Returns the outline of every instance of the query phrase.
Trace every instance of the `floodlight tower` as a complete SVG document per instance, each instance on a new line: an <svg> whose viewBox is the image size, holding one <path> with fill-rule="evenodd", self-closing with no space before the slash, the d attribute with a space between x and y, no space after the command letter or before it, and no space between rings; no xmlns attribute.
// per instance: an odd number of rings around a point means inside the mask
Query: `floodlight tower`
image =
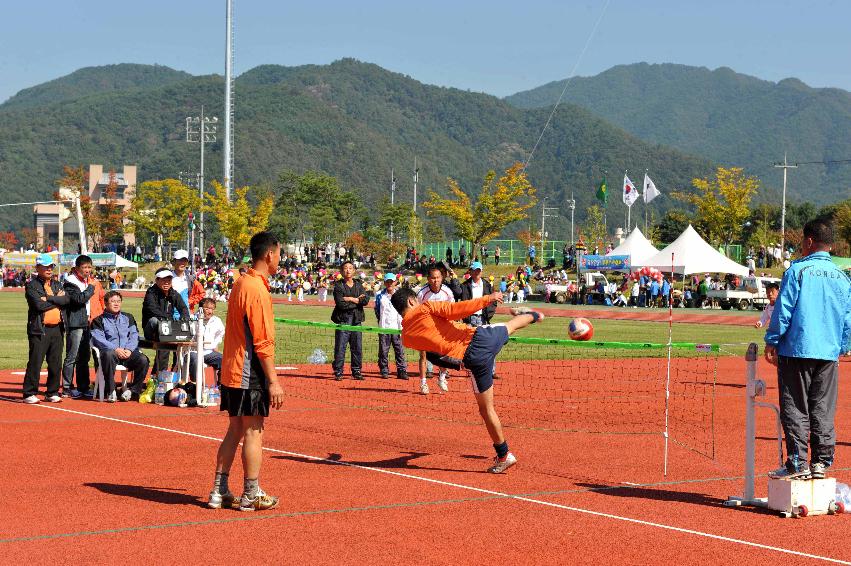
<svg viewBox="0 0 851 566"><path fill-rule="evenodd" d="M224 127L223 178L227 198L230 199L233 185L233 117L234 113L233 94L233 0L226 0L226 42L225 75Z"/></svg>
<svg viewBox="0 0 851 566"><path fill-rule="evenodd" d="M186 141L192 143L199 143L200 147L200 170L197 181L198 183L199 197L201 201L199 247L202 255L204 252L204 240L205 220L203 204L204 196L204 147L206 143L211 143L216 141L217 125L218 121L218 117L209 117L204 115L204 107L202 104L200 117L186 117Z"/></svg>

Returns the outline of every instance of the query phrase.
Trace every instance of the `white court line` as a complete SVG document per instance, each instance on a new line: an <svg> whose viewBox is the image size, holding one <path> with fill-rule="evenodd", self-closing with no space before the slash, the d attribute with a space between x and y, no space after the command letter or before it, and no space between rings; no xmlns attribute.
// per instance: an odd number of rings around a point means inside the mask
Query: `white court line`
<svg viewBox="0 0 851 566"><path fill-rule="evenodd" d="M528 497L514 495L463 484L414 475L385 469L377 468L288 451L264 446L263 450L270 452L292 456L320 462L335 464L404 478L497 496L564 510L672 531L772 551L839 564L843 564L851 566L851 562L803 552L695 530L570 506ZM220 438L174 429L58 407L54 405L39 404L33 406L88 416L94 418L187 436L221 443ZM19 401L0 396L1 401L14 402Z"/></svg>
<svg viewBox="0 0 851 566"><path fill-rule="evenodd" d="M22 376L26 375L26 371L14 371L10 374L18 376ZM48 371L40 371L40 375L47 375Z"/></svg>
<svg viewBox="0 0 851 566"><path fill-rule="evenodd" d="M275 369L278 370L295 370L299 368L292 366L291 366L276 366Z"/></svg>

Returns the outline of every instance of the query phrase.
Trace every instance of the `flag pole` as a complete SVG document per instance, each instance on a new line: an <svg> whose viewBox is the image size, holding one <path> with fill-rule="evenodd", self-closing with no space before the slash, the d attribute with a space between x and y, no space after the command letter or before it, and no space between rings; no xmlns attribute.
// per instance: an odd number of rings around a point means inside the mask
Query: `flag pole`
<svg viewBox="0 0 851 566"><path fill-rule="evenodd" d="M646 183L647 179L648 169L645 169L645 179L643 197L645 204L645 229L644 233L646 237L648 226L647 221L648 216L647 209L649 204L646 197L647 187Z"/></svg>

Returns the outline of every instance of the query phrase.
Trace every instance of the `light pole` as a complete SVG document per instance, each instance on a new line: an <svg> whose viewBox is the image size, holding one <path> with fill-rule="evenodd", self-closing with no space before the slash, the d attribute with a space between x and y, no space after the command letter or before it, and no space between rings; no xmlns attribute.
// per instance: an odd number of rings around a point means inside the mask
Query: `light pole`
<svg viewBox="0 0 851 566"><path fill-rule="evenodd" d="M416 213L417 209L417 194L419 175L419 170L417 166L417 159L415 156L414 163L413 188L413 212Z"/></svg>
<svg viewBox="0 0 851 566"><path fill-rule="evenodd" d="M553 218L557 217L557 214L553 214L553 212L559 210L555 207L546 207L546 201L548 197L544 197L542 201L542 213L541 236L541 256L542 260L545 260L544 241L546 235L545 228L545 219L549 217L549 218Z"/></svg>
<svg viewBox="0 0 851 566"><path fill-rule="evenodd" d="M206 143L212 143L216 141L217 137L217 129L218 117L208 117L204 115L204 108L202 104L200 117L186 117L186 141L190 143L199 143L200 147L200 171L198 175L198 180L199 198L201 199L200 222L199 248L203 256L205 243L204 241L205 219L203 206L204 192L204 147Z"/></svg>
<svg viewBox="0 0 851 566"><path fill-rule="evenodd" d="M573 193L571 195L571 199L567 201L570 210L571 218L571 246L575 245L574 232L574 214L576 205Z"/></svg>
<svg viewBox="0 0 851 566"><path fill-rule="evenodd" d="M787 170L791 168L797 168L798 164L792 165L788 164L786 155L784 152L784 161L782 164L778 163L774 163L774 168L783 168L783 188L782 199L781 222L781 248L780 252L781 258L780 257L781 265L785 258L785 217L786 209L785 210L786 199Z"/></svg>

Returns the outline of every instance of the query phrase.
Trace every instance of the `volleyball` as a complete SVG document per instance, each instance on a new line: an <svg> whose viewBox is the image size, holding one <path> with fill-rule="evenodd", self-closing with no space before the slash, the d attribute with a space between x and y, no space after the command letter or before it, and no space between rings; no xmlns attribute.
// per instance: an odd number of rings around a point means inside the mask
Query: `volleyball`
<svg viewBox="0 0 851 566"><path fill-rule="evenodd" d="M569 323L568 332L569 335L572 340L585 341L590 340L593 336L594 331L593 326L589 320L584 318L575 318Z"/></svg>

